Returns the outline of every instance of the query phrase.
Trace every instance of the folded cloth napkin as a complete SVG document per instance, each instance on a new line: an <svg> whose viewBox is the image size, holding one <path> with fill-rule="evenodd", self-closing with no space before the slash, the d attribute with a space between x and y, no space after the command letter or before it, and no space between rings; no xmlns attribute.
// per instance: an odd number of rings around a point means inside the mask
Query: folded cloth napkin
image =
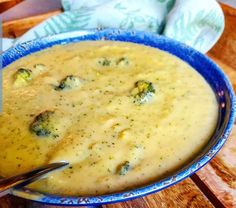
<svg viewBox="0 0 236 208"><path fill-rule="evenodd" d="M62 4L65 12L49 19L30 30L21 37L14 41L15 44L41 37L50 36L54 34L71 31L98 28L112 28L131 29L147 31L163 35L177 40L187 44L204 53L208 51L216 42L222 33L224 28L224 16L221 8L215 0L144 0L89 0L62 0ZM3 41L4 49L8 48L11 44L6 45Z"/></svg>

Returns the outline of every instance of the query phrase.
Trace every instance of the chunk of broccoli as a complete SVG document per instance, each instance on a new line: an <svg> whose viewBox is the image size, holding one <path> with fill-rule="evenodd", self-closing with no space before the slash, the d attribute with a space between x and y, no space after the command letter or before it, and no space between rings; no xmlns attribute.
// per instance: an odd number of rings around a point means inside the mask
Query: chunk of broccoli
<svg viewBox="0 0 236 208"><path fill-rule="evenodd" d="M126 57L122 57L120 58L116 61L117 66L118 65L126 66L129 65L129 59Z"/></svg>
<svg viewBox="0 0 236 208"><path fill-rule="evenodd" d="M98 60L98 64L102 66L109 66L113 63L112 62L110 59L106 58L101 58Z"/></svg>
<svg viewBox="0 0 236 208"><path fill-rule="evenodd" d="M129 63L129 59L125 57L123 57L115 59L113 58L114 59L110 58L105 57L98 59L98 62L97 62L99 65L107 67L108 66L120 66L118 65L123 66L127 66Z"/></svg>
<svg viewBox="0 0 236 208"><path fill-rule="evenodd" d="M59 136L56 134L56 130L57 130L55 126L56 123L56 119L54 117L54 111L52 111L46 110L35 117L33 122L31 123L30 127L30 131L38 136L43 137L48 137L50 136L55 137Z"/></svg>
<svg viewBox="0 0 236 208"><path fill-rule="evenodd" d="M81 79L78 77L73 75L69 75L65 77L65 78L61 80L59 85L55 87L55 90L59 91L67 89L72 89L81 85Z"/></svg>
<svg viewBox="0 0 236 208"><path fill-rule="evenodd" d="M20 70L19 68L15 74L15 83L18 85L25 84L32 79L32 71L29 69L24 68L20 68Z"/></svg>
<svg viewBox="0 0 236 208"><path fill-rule="evenodd" d="M135 87L132 91L131 93L134 97L134 103L141 104L143 104L149 101L153 96L155 92L155 90L154 86L151 82L143 80L140 80L135 83Z"/></svg>
<svg viewBox="0 0 236 208"><path fill-rule="evenodd" d="M117 171L118 174L121 175L126 175L129 170L131 169L130 162L129 161L125 161L125 162L118 166Z"/></svg>

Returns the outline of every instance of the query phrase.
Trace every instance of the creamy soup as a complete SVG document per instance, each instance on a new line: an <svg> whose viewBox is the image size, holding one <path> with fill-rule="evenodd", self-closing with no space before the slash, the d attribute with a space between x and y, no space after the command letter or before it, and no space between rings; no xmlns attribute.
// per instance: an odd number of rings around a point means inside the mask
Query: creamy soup
<svg viewBox="0 0 236 208"><path fill-rule="evenodd" d="M31 185L35 189L47 193L67 195L92 195L109 193L137 187L159 179L180 167L187 162L206 145L215 128L218 114L218 105L213 91L204 79L191 67L176 57L167 53L147 46L130 43L106 41L85 41L85 42L53 47L20 59L5 68L3 72L3 112L0 118L0 175L6 177L25 172L41 165L59 161L67 161L71 164L65 169L52 173L46 178Z"/></svg>

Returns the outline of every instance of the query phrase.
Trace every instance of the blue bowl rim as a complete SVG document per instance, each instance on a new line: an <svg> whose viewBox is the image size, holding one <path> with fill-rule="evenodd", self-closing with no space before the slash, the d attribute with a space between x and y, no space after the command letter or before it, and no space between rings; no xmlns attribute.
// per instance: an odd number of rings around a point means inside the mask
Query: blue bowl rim
<svg viewBox="0 0 236 208"><path fill-rule="evenodd" d="M3 67L4 67L22 57L57 44L64 44L88 40L88 36L94 35L98 38L93 40L103 40L103 35L111 34L124 35L143 36L162 41L166 41L181 50L196 54L197 56L206 61L207 64L212 66L216 71L225 84L229 94L230 110L228 119L225 127L223 133L215 144L211 148L210 150L202 155L198 158L193 160L185 167L175 172L175 174L167 177L154 183L130 190L106 195L96 196L83 196L79 197L75 196L58 196L49 194L45 194L24 188L20 189L16 189L12 191L13 195L17 196L42 203L54 205L81 206L98 205L119 202L132 199L156 192L175 184L188 177L208 163L217 153L221 149L230 133L234 123L236 102L233 88L227 77L221 69L205 55L184 44L166 37L150 33L139 31L130 30L110 29L100 30L95 29L91 30L88 30L69 32L34 40L19 44L9 49L0 56L3 62ZM84 39L77 39L80 37L84 37ZM149 45L144 43L140 44ZM132 40L127 42L133 42ZM172 51L166 51L170 53Z"/></svg>

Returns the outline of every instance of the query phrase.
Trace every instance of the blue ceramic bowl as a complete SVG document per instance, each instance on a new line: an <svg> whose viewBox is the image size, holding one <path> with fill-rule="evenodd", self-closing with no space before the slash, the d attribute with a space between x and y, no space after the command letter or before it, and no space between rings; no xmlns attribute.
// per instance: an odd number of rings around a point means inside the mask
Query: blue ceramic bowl
<svg viewBox="0 0 236 208"><path fill-rule="evenodd" d="M28 42L18 45L2 54L3 67L24 56L58 44L62 45L87 40L107 40L133 42L146 45L166 51L178 57L188 63L204 77L213 89L217 98L219 106L219 114L217 127L212 137L208 143L191 162L185 165L171 175L161 180L158 180L154 183L135 189L107 195L82 197L60 196L45 194L24 188L23 189L13 190L12 194L28 199L44 203L58 205L87 205L94 206L109 203L117 202L139 197L155 192L159 191L172 185L188 177L207 163L208 163L221 148L229 135L233 125L235 117L235 98L233 89L228 79L221 69L208 58L204 55L185 45L165 37L143 32L133 31L125 31L113 29L109 29L100 31L96 30L65 33Z"/></svg>

